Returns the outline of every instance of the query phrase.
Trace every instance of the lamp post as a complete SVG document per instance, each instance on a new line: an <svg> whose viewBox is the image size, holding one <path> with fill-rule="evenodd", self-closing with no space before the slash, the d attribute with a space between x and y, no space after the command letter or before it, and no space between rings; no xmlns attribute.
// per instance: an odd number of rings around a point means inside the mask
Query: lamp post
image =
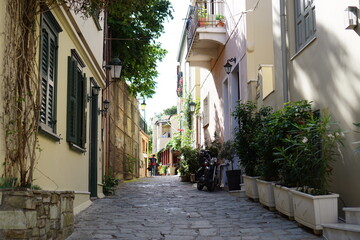
<svg viewBox="0 0 360 240"><path fill-rule="evenodd" d="M145 98L143 98L143 101L140 106L141 106L141 110L143 111L144 123L144 129L145 131L146 122L146 118L145 113L146 105ZM146 131L147 133L147 128Z"/></svg>

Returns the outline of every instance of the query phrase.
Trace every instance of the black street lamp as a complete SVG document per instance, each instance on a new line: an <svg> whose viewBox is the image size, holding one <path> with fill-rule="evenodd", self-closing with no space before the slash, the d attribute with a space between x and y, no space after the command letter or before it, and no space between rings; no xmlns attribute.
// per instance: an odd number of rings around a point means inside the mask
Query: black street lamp
<svg viewBox="0 0 360 240"><path fill-rule="evenodd" d="M190 102L189 105L191 115L192 114L195 112L196 104L195 102Z"/></svg>
<svg viewBox="0 0 360 240"><path fill-rule="evenodd" d="M108 108L109 110L110 103L106 98L103 102L103 109L99 109L98 111L99 115L101 113L107 113Z"/></svg>
<svg viewBox="0 0 360 240"><path fill-rule="evenodd" d="M120 79L122 68L122 63L120 59L118 58L114 58L110 61L112 62L109 62L108 66L110 66L110 70L112 78L116 80Z"/></svg>
<svg viewBox="0 0 360 240"><path fill-rule="evenodd" d="M225 71L227 74L231 74L230 73L232 69L232 64L230 64L230 62L234 62L234 63L236 62L236 58L232 58L228 59L226 64L224 66Z"/></svg>

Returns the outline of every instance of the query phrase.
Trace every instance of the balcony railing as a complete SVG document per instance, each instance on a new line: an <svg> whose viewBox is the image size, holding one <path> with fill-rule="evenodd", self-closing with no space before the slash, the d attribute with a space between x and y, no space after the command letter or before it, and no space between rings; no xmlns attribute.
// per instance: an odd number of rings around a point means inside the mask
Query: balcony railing
<svg viewBox="0 0 360 240"><path fill-rule="evenodd" d="M148 130L146 129L148 129L147 125L145 121L141 116L139 119L139 125L142 130L147 134L148 134Z"/></svg>
<svg viewBox="0 0 360 240"><path fill-rule="evenodd" d="M188 48L191 48L193 42L196 34L197 29L200 27L206 27L210 28L219 27L225 27L225 21L223 13L224 13L224 0L217 1L213 0L203 1L200 0L196 2L195 6L190 6L189 14L187 18L186 29L187 34Z"/></svg>

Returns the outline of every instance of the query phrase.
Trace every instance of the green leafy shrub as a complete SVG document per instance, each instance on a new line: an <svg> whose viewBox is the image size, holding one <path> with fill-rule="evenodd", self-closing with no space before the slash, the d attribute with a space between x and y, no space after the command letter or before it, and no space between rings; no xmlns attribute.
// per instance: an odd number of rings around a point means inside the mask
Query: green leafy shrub
<svg viewBox="0 0 360 240"><path fill-rule="evenodd" d="M223 144L218 157L221 159L231 161L229 162L233 163L233 161L236 153L236 149L233 141L229 140ZM233 164L232 165L231 163L232 169L233 171Z"/></svg>
<svg viewBox="0 0 360 240"><path fill-rule="evenodd" d="M117 179L111 174L107 175L106 174L103 178L103 192L106 196L113 195L115 194L115 190L119 183L119 179Z"/></svg>
<svg viewBox="0 0 360 240"><path fill-rule="evenodd" d="M160 174L166 174L167 172L168 166L166 165L160 165L158 168L159 175Z"/></svg>
<svg viewBox="0 0 360 240"><path fill-rule="evenodd" d="M233 113L234 118L241 124L235 130L235 138L234 142L236 149L238 155L241 160L241 164L245 169L245 173L250 176L256 176L261 175L261 166L260 153L258 150L262 148L264 143L260 142L259 134L261 133L264 127L264 120L269 114L272 108L266 107L262 108L257 112L257 105L253 102L249 101L245 103L239 103Z"/></svg>
<svg viewBox="0 0 360 240"><path fill-rule="evenodd" d="M18 185L18 179L16 178L10 177L12 178L4 178L0 177L0 189L11 188L15 189L18 188L28 188L34 190L42 190L42 188L38 185L32 184L27 184L23 186L22 187Z"/></svg>
<svg viewBox="0 0 360 240"><path fill-rule="evenodd" d="M317 195L326 194L328 193L327 189L329 177L332 173L332 169L331 164L339 153L339 145L342 145L343 134L339 128L335 127L336 123L330 121L330 114L326 112L320 117L316 117L312 115L311 118L303 122L294 124L294 129L291 133L291 135L283 140L286 145L286 147L277 148L280 158L279 159L283 161L284 170L284 174L293 176L294 180L292 184L299 188L304 192Z"/></svg>
<svg viewBox="0 0 360 240"><path fill-rule="evenodd" d="M17 185L17 178L12 178L14 177L8 178L4 178L0 177L0 189L9 188L15 188Z"/></svg>

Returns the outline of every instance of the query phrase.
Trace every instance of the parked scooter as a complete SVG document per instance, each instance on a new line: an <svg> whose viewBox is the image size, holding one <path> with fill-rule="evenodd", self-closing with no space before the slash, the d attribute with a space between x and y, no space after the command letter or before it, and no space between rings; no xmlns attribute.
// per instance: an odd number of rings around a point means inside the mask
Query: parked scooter
<svg viewBox="0 0 360 240"><path fill-rule="evenodd" d="M217 174L217 158L211 156L210 151L206 150L201 150L199 156L199 162L200 168L196 171L196 176L198 180L197 184L197 188L198 190L202 190L205 185L209 191L212 192L215 188L218 181Z"/></svg>

